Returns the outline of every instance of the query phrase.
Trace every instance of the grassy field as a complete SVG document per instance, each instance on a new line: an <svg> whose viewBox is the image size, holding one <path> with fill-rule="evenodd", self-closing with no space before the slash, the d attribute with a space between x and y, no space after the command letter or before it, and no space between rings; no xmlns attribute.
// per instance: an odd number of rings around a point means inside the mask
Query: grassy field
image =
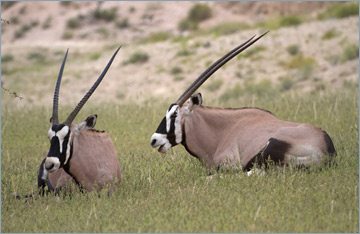
<svg viewBox="0 0 360 234"><path fill-rule="evenodd" d="M254 175L248 178L245 173L237 171L228 171L208 177L206 168L186 152L183 146L177 146L164 155L160 154L149 146L150 137L164 115L167 107L173 100L151 101L140 106L129 103L125 105L104 104L100 106L91 106L91 99L77 117L78 122L91 114L98 113L97 130L106 129L110 134L115 144L122 169L122 183L111 196L107 196L105 190L99 196L95 192L82 194L78 191L70 197L37 197L29 201L15 199L13 193L24 195L33 192L37 194L36 184L38 167L49 146L47 134L51 109L42 107L19 109L11 107L11 102L19 101L3 93L2 98L12 99L1 111L1 232L8 232L359 232L359 182L358 89L349 87L336 93L303 95L296 93L266 95L259 97L248 95L223 101L208 101L209 92L203 94L204 104L230 107L255 106L270 110L280 119L311 123L327 131L333 140L338 154L336 168L327 168L323 170L306 172L292 169L280 170L272 167L265 176ZM72 107L60 107L60 121L64 119Z"/></svg>

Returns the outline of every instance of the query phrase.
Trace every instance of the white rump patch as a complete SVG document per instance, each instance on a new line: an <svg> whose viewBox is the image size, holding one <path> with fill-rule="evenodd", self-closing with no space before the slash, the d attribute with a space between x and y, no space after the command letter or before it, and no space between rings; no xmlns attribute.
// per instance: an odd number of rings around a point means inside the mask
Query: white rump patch
<svg viewBox="0 0 360 234"><path fill-rule="evenodd" d="M285 160L284 158L285 163L300 166L300 165L307 166L316 165L320 165L322 161L322 154L316 147L309 145L297 145L291 149L291 154L285 154Z"/></svg>

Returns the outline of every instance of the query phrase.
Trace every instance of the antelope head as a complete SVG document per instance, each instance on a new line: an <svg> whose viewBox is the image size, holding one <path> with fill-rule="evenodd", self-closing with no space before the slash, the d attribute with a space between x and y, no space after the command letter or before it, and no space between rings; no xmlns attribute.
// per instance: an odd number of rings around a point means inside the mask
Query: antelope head
<svg viewBox="0 0 360 234"><path fill-rule="evenodd" d="M63 123L59 123L58 114L58 102L60 86L62 76L68 52L67 50L61 66L54 92L52 117L50 119L51 126L48 132L48 136L50 143L50 148L46 157L44 165L46 170L50 172L54 172L60 168L62 168L66 166L72 153L72 144L73 134L76 134L76 131L79 131L93 128L96 123L97 115L90 116L84 121L79 124L74 125L72 122L83 106L98 86L104 77L107 72L120 48L120 46L115 52L103 71L99 77L93 85L78 104L72 112Z"/></svg>
<svg viewBox="0 0 360 234"><path fill-rule="evenodd" d="M192 112L194 109L202 104L202 97L200 93L193 95L194 92L215 72L227 62L250 46L266 34L266 31L264 34L254 39L255 35L251 38L235 48L231 51L215 62L202 73L186 90L178 99L175 103L171 104L168 109L165 116L160 123L156 131L151 138L150 145L154 148L159 147L158 152L165 153L172 147L183 142L183 123L185 118L191 117Z"/></svg>

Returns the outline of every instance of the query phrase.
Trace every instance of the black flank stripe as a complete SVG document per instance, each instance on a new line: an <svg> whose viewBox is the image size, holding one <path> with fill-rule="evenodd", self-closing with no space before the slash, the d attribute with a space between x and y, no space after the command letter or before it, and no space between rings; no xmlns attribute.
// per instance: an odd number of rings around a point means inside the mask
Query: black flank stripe
<svg viewBox="0 0 360 234"><path fill-rule="evenodd" d="M200 160L200 158L194 153L189 149L186 143L186 137L185 128L185 124L183 124L182 127L182 141L181 143L185 148L189 154L195 157Z"/></svg>

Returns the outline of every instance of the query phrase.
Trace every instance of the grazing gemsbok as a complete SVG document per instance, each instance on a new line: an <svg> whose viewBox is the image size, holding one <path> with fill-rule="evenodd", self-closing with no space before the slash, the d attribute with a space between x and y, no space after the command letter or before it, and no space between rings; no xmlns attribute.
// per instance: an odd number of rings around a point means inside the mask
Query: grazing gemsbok
<svg viewBox="0 0 360 234"><path fill-rule="evenodd" d="M43 195L46 184L50 190L65 187L67 183L71 181L79 186L81 190L91 191L95 188L101 190L105 184L110 184L112 189L115 184L121 180L121 171L117 156L116 150L110 137L106 132L92 129L96 125L97 115L91 115L84 121L78 124L71 123L100 83L108 70L120 48L120 46L115 52L100 76L68 117L63 123L59 124L58 115L58 101L60 85L63 72L68 52L67 50L61 66L55 89L53 101L53 112L50 120L51 126L48 132L48 136L50 143L50 148L47 155L40 165L38 176L38 187Z"/></svg>
<svg viewBox="0 0 360 234"><path fill-rule="evenodd" d="M231 51L213 64L194 81L175 103L170 105L164 118L151 138L150 144L154 148L159 146L158 152L166 153L168 149L181 143L189 153L197 158L210 168L218 168L222 166L239 166L244 170L248 171L256 165L266 164L270 159L279 165L288 165L292 162L297 166L308 166L312 164L317 164L336 155L335 149L331 139L326 132L309 124L290 122L277 119L271 112L257 108L240 108L236 109L230 108L211 107L202 105L202 97L200 93L192 95L214 72L231 59L250 46L267 33L264 34L255 39L253 37Z"/></svg>

